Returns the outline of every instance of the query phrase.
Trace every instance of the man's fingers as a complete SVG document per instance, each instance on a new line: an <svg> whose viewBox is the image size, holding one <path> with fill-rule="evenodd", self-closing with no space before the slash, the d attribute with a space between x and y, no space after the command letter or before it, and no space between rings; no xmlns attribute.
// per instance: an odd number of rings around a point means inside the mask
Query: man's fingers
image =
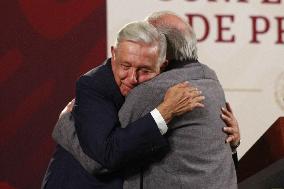
<svg viewBox="0 0 284 189"><path fill-rule="evenodd" d="M205 105L201 103L196 103L196 107L203 108L205 107Z"/></svg>
<svg viewBox="0 0 284 189"><path fill-rule="evenodd" d="M226 108L222 107L221 109L222 113L228 117L232 117L233 116L231 112L229 112Z"/></svg>
<svg viewBox="0 0 284 189"><path fill-rule="evenodd" d="M194 104L192 109L197 108L204 108L205 107L204 104L200 103L196 103Z"/></svg>
<svg viewBox="0 0 284 189"><path fill-rule="evenodd" d="M205 96L197 96L195 97L191 100L195 103L201 103L203 100L204 102Z"/></svg>
<svg viewBox="0 0 284 189"><path fill-rule="evenodd" d="M197 92L201 93L201 92L198 88L190 86L188 87L188 91L189 93L193 92Z"/></svg>
<svg viewBox="0 0 284 189"><path fill-rule="evenodd" d="M66 105L69 106L73 106L75 102L75 99L73 99Z"/></svg>
<svg viewBox="0 0 284 189"><path fill-rule="evenodd" d="M182 104L184 105L179 109L180 110L176 112L176 115L182 115L183 113L191 111L196 108L203 108L205 104L201 103L203 101L205 97L203 96L199 96L192 99L188 98L184 98Z"/></svg>
<svg viewBox="0 0 284 189"><path fill-rule="evenodd" d="M235 129L231 127L224 127L223 130L224 132L228 134L228 135L233 134L235 133Z"/></svg>
<svg viewBox="0 0 284 189"><path fill-rule="evenodd" d="M71 105L72 103L74 106L75 101L75 98L74 97L71 101Z"/></svg>
<svg viewBox="0 0 284 189"><path fill-rule="evenodd" d="M229 103L227 101L226 104L226 109L231 113L233 113L232 109Z"/></svg>
<svg viewBox="0 0 284 189"><path fill-rule="evenodd" d="M200 94L203 92L198 89L199 88L192 87L188 87L188 92L191 93L195 93Z"/></svg>
<svg viewBox="0 0 284 189"><path fill-rule="evenodd" d="M201 91L197 90L193 91L186 91L185 94L186 95L188 99L194 99L201 96Z"/></svg>
<svg viewBox="0 0 284 189"><path fill-rule="evenodd" d="M233 135L229 135L225 141L227 143L229 143L234 140L234 136Z"/></svg>
<svg viewBox="0 0 284 189"><path fill-rule="evenodd" d="M173 86L174 88L177 87L178 88L191 87L191 86L188 81L184 81L184 82L179 83Z"/></svg>
<svg viewBox="0 0 284 189"><path fill-rule="evenodd" d="M198 108L203 108L204 106L205 105L201 102L203 102L205 98L205 96L200 96L200 93L199 95L197 94L196 96L191 99L188 99L187 104L188 102L188 107L192 110L195 108L200 107Z"/></svg>
<svg viewBox="0 0 284 189"><path fill-rule="evenodd" d="M69 108L73 106L75 104L71 102L73 101L71 101L67 104L67 108Z"/></svg>
<svg viewBox="0 0 284 189"><path fill-rule="evenodd" d="M204 107L204 104L201 102L206 98L203 96L198 96L196 97L195 98L190 100L191 99L188 99L187 104L188 109L193 110L195 108L199 108L197 107L202 108Z"/></svg>
<svg viewBox="0 0 284 189"><path fill-rule="evenodd" d="M223 130L228 136L228 137L226 140L226 142L230 143L231 147L232 145L234 146L239 143L240 139L240 134L239 130L238 123L234 115L231 107L229 103L226 103L226 108L222 107L221 110L222 112L221 117L224 122L225 122L227 127L224 127Z"/></svg>
<svg viewBox="0 0 284 189"><path fill-rule="evenodd" d="M173 116L169 116L165 119L169 122L172 118L172 117L177 115L181 115L192 110L197 107L204 107L204 104L201 102L203 101L205 97L201 95L201 91L199 91L196 87L192 87L187 81L175 85L168 89L165 95L163 103L159 107L159 111L162 111L163 115L166 117L166 113L164 112L170 111Z"/></svg>
<svg viewBox="0 0 284 189"><path fill-rule="evenodd" d="M222 114L221 115L222 120L226 123L227 126L229 124L230 126L231 122L231 119L228 115Z"/></svg>
<svg viewBox="0 0 284 189"><path fill-rule="evenodd" d="M75 99L71 99L73 100L69 102L65 108L67 109L67 112L71 112L73 108L75 101Z"/></svg>

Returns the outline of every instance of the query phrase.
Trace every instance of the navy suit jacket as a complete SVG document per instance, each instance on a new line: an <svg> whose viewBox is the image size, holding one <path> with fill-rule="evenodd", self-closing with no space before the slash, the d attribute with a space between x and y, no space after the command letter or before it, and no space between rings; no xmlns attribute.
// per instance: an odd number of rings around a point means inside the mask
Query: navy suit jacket
<svg viewBox="0 0 284 189"><path fill-rule="evenodd" d="M122 188L123 184L123 167L127 166L136 165L144 160L150 159L153 154L168 147L168 142L161 134L155 122L150 114L148 114L136 121L132 123L126 128L121 128L118 118L118 112L124 102L124 98L121 94L113 76L110 59L107 59L106 63L90 71L84 75L77 81L76 90L76 100L73 112L76 130L81 146L84 152L112 172L93 176L88 173L81 167L80 163L75 160L71 154L58 145L56 151L51 160L42 185L43 188L75 188L99 188L110 189Z"/></svg>

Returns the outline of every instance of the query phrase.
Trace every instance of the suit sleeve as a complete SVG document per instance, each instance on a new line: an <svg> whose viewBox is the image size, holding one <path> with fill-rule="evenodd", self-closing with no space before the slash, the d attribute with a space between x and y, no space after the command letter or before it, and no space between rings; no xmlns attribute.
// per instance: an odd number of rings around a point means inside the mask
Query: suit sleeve
<svg viewBox="0 0 284 189"><path fill-rule="evenodd" d="M52 133L52 137L56 143L63 147L66 150L73 155L73 156L82 166L85 170L91 174L102 174L110 172L97 162L86 155L83 151L80 145L75 128L74 118L72 117L71 113L67 112L69 113L65 113L60 117L55 126Z"/></svg>
<svg viewBox="0 0 284 189"><path fill-rule="evenodd" d="M237 152L235 153L233 153L232 156L233 161L236 169L237 171L238 165L238 156Z"/></svg>
<svg viewBox="0 0 284 189"><path fill-rule="evenodd" d="M110 99L108 99L94 87L92 78L85 76L86 77L81 77L77 83L76 94L76 101L73 113L75 120L76 130L80 144L84 152L93 159L95 160L108 169L115 169L122 166L134 160L142 160L150 156L158 150L168 146L167 140L160 134L155 122L150 114L146 115L133 123L129 124L127 128L120 128L120 124L118 118L118 113L114 104Z"/></svg>

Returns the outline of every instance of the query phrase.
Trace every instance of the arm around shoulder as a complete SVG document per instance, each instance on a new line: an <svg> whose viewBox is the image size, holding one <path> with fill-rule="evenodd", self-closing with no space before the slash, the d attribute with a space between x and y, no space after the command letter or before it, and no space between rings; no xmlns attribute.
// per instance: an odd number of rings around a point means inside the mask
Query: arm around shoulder
<svg viewBox="0 0 284 189"><path fill-rule="evenodd" d="M167 146L167 140L160 134L154 121L150 114L147 115L131 124L125 129L121 128L118 118L118 111L112 101L102 94L93 86L92 78L82 78L77 82L76 100L74 112L76 130L80 144L84 152L85 153L105 167L112 170L125 165L135 159L142 159L153 152L162 147Z"/></svg>

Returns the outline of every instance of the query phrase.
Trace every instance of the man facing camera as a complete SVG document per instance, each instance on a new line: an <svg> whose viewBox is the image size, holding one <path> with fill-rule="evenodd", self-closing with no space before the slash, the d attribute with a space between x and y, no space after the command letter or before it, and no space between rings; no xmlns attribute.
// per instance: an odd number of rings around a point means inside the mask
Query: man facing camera
<svg viewBox="0 0 284 189"><path fill-rule="evenodd" d="M124 102L124 98L135 86L156 76L166 64L166 39L153 26L145 22L135 22L127 25L118 33L116 45L112 48L112 57L102 65L81 76L76 85L76 101L72 115L75 120L76 132L83 152L91 158L96 161L96 175L92 175L87 172L70 152L60 146L59 145L51 161L45 176L42 187L45 188L82 188L86 189L91 188L122 188L123 184L123 168L146 159L150 159L155 154L168 149L167 137L163 136L167 130L167 123L171 121L173 117L181 115L198 107L203 107L202 101L204 98L196 88L190 86L186 83L182 82L172 87L167 91L167 95L162 103L161 103L150 112L129 125L125 128L121 128L118 116L118 112Z"/></svg>

